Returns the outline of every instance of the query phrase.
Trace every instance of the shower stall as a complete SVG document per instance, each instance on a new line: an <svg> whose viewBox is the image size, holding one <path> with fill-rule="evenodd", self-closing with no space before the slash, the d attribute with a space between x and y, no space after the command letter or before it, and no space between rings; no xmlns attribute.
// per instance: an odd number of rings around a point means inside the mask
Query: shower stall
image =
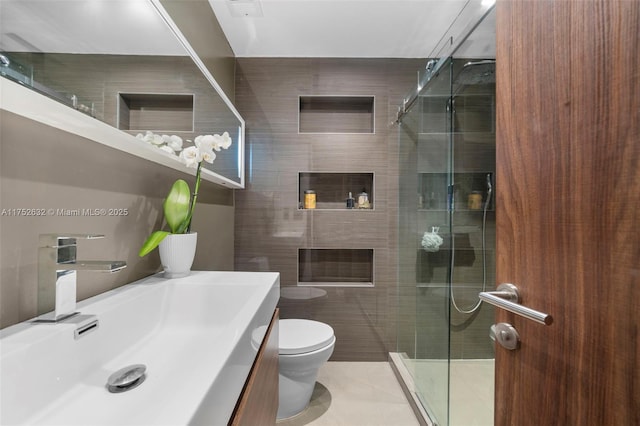
<svg viewBox="0 0 640 426"><path fill-rule="evenodd" d="M412 383L414 398L434 425L493 425L494 349L491 336L495 310L489 305L480 303L477 293L495 288L495 205L501 201L495 197L495 152L495 59L460 57L454 54L428 64L429 79L410 106L400 115L398 129L400 168L398 258L398 322L396 364L402 367Z"/></svg>
<svg viewBox="0 0 640 426"><path fill-rule="evenodd" d="M448 58L420 93L418 99L403 117L399 126L400 169L399 218L399 320L397 352L412 378L416 396L435 425L493 425L493 363L494 351L490 334L494 316L493 307L479 302L478 293L495 287L495 203L494 190L495 152L495 61Z"/></svg>

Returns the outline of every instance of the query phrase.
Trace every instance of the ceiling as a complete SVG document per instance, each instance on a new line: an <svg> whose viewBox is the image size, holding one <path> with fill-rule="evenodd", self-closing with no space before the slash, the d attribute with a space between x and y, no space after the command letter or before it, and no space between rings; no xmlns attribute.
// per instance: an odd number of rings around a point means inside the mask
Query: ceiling
<svg viewBox="0 0 640 426"><path fill-rule="evenodd" d="M478 19L478 13L468 11L487 7L488 0L196 0L210 3L234 52L237 57L337 57L424 58L438 56L431 54L447 32L453 33L452 22L459 24ZM0 50L11 51L121 54L174 55L186 55L185 51L148 0L0 0ZM474 31L474 36L463 43L466 57L495 57L495 21L490 17L484 23L485 30Z"/></svg>
<svg viewBox="0 0 640 426"><path fill-rule="evenodd" d="M341 57L428 58L461 11L470 3L486 4L488 0L208 0L234 52L237 57ZM485 44L493 45L493 33Z"/></svg>
<svg viewBox="0 0 640 426"><path fill-rule="evenodd" d="M0 50L25 52L77 53L147 55L187 55L186 51L154 7L146 0L0 0Z"/></svg>

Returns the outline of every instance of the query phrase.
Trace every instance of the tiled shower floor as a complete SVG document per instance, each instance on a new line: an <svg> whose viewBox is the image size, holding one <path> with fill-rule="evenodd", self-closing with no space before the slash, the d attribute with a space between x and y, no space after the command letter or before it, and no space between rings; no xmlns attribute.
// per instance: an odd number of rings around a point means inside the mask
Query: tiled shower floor
<svg viewBox="0 0 640 426"><path fill-rule="evenodd" d="M450 426L493 426L494 422L493 412L494 402L494 359L478 359L476 360L452 360L450 367L450 387L449 392L450 402ZM414 382L421 392L421 399L427 401L430 411L434 413L437 419L442 419L446 417L447 401L447 360L410 360L404 359L406 366L412 373ZM440 420L441 424L445 423Z"/></svg>

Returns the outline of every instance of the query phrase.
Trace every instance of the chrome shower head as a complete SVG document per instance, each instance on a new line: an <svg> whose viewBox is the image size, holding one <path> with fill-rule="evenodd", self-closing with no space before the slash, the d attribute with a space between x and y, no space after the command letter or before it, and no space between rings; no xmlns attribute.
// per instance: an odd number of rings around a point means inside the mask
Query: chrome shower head
<svg viewBox="0 0 640 426"><path fill-rule="evenodd" d="M495 84L496 80L495 73L495 60L482 60L480 61L474 61L465 63L462 68L454 78L452 83L454 96L466 87L480 85Z"/></svg>

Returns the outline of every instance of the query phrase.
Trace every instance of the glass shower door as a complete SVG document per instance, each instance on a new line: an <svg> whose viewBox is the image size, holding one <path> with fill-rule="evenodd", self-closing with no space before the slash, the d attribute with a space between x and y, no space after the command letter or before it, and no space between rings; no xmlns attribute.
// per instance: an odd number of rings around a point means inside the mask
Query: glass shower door
<svg viewBox="0 0 640 426"><path fill-rule="evenodd" d="M495 288L495 210L494 173L496 164L495 157L495 60L456 58L452 60L452 92L450 105L451 125L451 191L453 195L451 218L452 243L450 277L450 347L449 398L450 409L449 424L453 426L471 425L488 426L493 425L493 380L494 352L490 337L490 330L494 320L494 310L492 306L480 303L477 293Z"/></svg>
<svg viewBox="0 0 640 426"><path fill-rule="evenodd" d="M495 287L495 222L493 193L495 162L495 62L450 58L443 63L403 119L400 128L400 147L399 248L400 252L399 279L400 314L398 348L412 376L416 393L429 416L437 425L491 425L493 421L493 349L489 335L494 316L493 307L479 304L478 293Z"/></svg>
<svg viewBox="0 0 640 426"><path fill-rule="evenodd" d="M451 184L451 119L450 112L451 86L451 60L446 60L429 82L403 120L400 129L400 163L399 248L400 252L399 287L400 318L398 333L398 350L403 356L403 361L413 378L417 396L433 421L440 425L447 425L449 421L449 301L449 290L451 231L451 212L448 208L453 199L449 191Z"/></svg>

